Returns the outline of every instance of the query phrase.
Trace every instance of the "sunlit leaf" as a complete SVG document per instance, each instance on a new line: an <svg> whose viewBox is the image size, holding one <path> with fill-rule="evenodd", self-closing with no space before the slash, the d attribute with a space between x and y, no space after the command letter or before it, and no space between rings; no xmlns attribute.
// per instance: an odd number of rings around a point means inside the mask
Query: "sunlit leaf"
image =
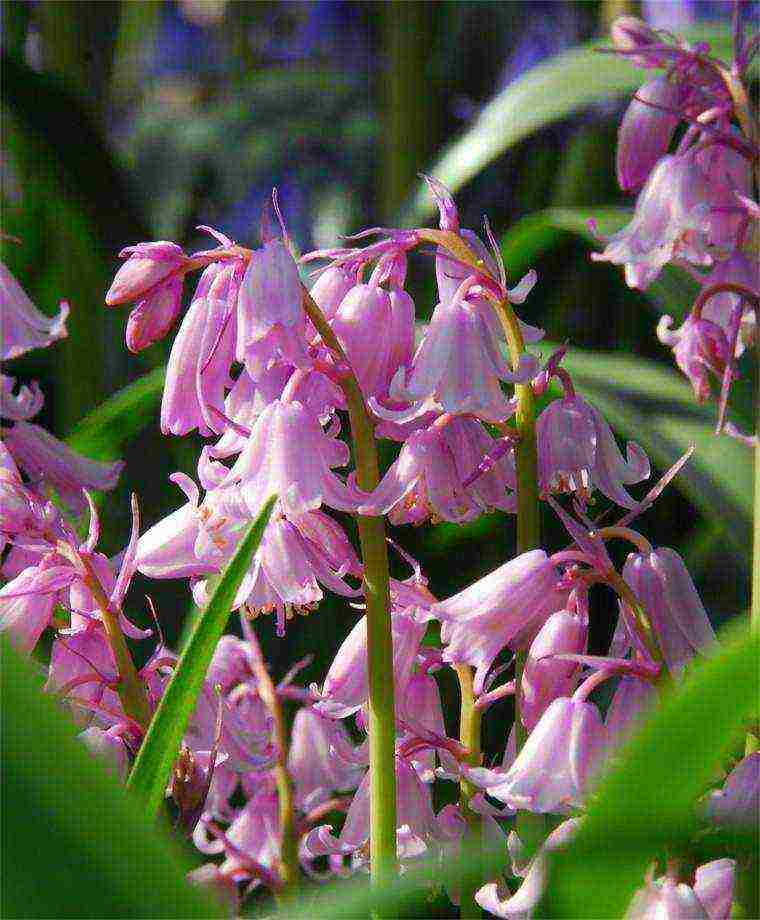
<svg viewBox="0 0 760 920"><path fill-rule="evenodd" d="M272 497L268 500L257 519L250 525L242 539L235 554L224 570L202 615L197 621L190 637L185 645L144 740L128 782L128 787L141 803L147 815L154 815L162 802L169 774L217 644L225 629L236 593L259 545L276 499Z"/></svg>
<svg viewBox="0 0 760 920"><path fill-rule="evenodd" d="M161 398L165 376L165 367L159 367L123 388L86 416L73 430L67 440L74 449L89 456L100 459L113 459L121 456L124 446L154 420Z"/></svg>

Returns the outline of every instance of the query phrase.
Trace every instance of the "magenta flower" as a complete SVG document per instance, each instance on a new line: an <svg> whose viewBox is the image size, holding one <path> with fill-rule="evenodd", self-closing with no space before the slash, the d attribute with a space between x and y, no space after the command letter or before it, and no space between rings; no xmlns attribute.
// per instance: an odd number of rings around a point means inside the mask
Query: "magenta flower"
<svg viewBox="0 0 760 920"><path fill-rule="evenodd" d="M49 317L39 311L4 264L0 261L0 311L2 315L2 323L0 327L0 360L8 360L19 356L32 349L49 347L54 341L67 337L66 322L69 311L68 303L61 302L58 314L54 317Z"/></svg>
<svg viewBox="0 0 760 920"><path fill-rule="evenodd" d="M70 586L78 575L72 566L60 559L48 557L39 564L25 569L0 589L0 632L7 632L19 648L28 653L33 650L44 630L50 625L59 592Z"/></svg>
<svg viewBox="0 0 760 920"><path fill-rule="evenodd" d="M369 696L367 668L367 630L366 617L362 617L355 625L340 647L326 675L319 701L314 705L317 711L332 718L343 718L357 712L367 701ZM414 609L394 611L392 618L394 685L398 700L402 698L418 651L426 630L424 617L418 617Z"/></svg>
<svg viewBox="0 0 760 920"><path fill-rule="evenodd" d="M623 571L623 576L647 611L668 668L673 674L680 675L690 660L698 653L709 654L716 646L716 638L706 612L684 563L680 556L672 549L661 547L648 554L634 552L628 556Z"/></svg>
<svg viewBox="0 0 760 920"><path fill-rule="evenodd" d="M696 318L690 314L679 329L672 330L672 317L665 315L661 317L657 327L657 336L662 343L672 348L677 365L691 383L697 400L703 402L710 398L712 394L710 379L711 372L720 382L730 358L730 349L728 340L722 328L706 318Z"/></svg>
<svg viewBox="0 0 760 920"><path fill-rule="evenodd" d="M348 446L322 431L317 418L297 400L287 403L275 400L263 410L257 419L242 453L230 471L225 485L237 484L252 516L256 516L270 495L278 495L286 515L298 515L318 508L324 503L337 510L352 511L355 506L345 485L331 472L331 468L348 464Z"/></svg>
<svg viewBox="0 0 760 920"><path fill-rule="evenodd" d="M540 812L562 813L582 805L595 774L601 765L606 743L604 725L595 704L562 696L551 703L531 733L515 760L506 772L477 768L469 770L467 775L491 796L514 808Z"/></svg>
<svg viewBox="0 0 760 920"><path fill-rule="evenodd" d="M341 264L332 264L322 271L310 290L311 297L319 307L323 315L328 321L332 320L344 298L357 283L356 273L349 270Z"/></svg>
<svg viewBox="0 0 760 920"><path fill-rule="evenodd" d="M667 875L649 882L635 897L626 915L626 920L692 920L728 920L731 913L736 865L732 859L720 859L703 865L695 871L694 885L689 885Z"/></svg>
<svg viewBox="0 0 760 920"><path fill-rule="evenodd" d="M656 691L650 682L633 677L623 677L618 684L606 714L605 725L609 751L614 751L624 745L643 722L657 699Z"/></svg>
<svg viewBox="0 0 760 920"><path fill-rule="evenodd" d="M588 631L588 616L586 612L573 612L562 610L550 615L531 644L523 672L521 687L521 706L520 711L523 723L529 731L533 729L553 699L571 694L577 679L579 667L576 662L558 659L553 656L564 654L583 654L586 650Z"/></svg>
<svg viewBox="0 0 760 920"><path fill-rule="evenodd" d="M201 434L207 436L222 430L220 415L224 415L225 391L234 385L229 372L234 359L236 326L234 307L240 284L241 265L215 263L204 271L189 309L184 318L174 342L168 363L161 410L161 428L165 434L184 435L197 428Z"/></svg>
<svg viewBox="0 0 760 920"><path fill-rule="evenodd" d="M2 430L4 441L19 468L35 483L41 483L52 488L73 512L79 513L85 509L86 505L83 489L109 491L115 487L124 465L123 461L103 462L89 459L78 454L38 425L24 421L17 421L12 428Z"/></svg>
<svg viewBox="0 0 760 920"><path fill-rule="evenodd" d="M339 305L330 323L346 353L364 394L368 396L385 396L398 367L410 365L414 344L414 303L407 293L397 286L387 291L374 283L353 285Z"/></svg>
<svg viewBox="0 0 760 920"><path fill-rule="evenodd" d="M350 745L350 739L344 727L333 719L325 717L311 707L302 707L297 712L293 722L287 768L294 785L296 806L306 812L324 803L334 793L356 789L364 773L363 765L344 761L339 752Z"/></svg>
<svg viewBox="0 0 760 920"><path fill-rule="evenodd" d="M620 187L625 191L639 191L660 158L666 154L676 128L680 120L679 115L673 112L679 108L684 94L681 85L663 74L640 87L625 113L618 132L617 161L617 176Z"/></svg>
<svg viewBox="0 0 760 920"><path fill-rule="evenodd" d="M423 431L413 432L403 446L398 458L386 473L381 482L365 502L359 506L360 513L374 515L388 514L393 524L420 523L429 518L459 522L472 519L494 507L508 512L515 509L514 496L510 490L515 488L514 470L507 457L490 460L490 455L497 451L497 444L476 419L464 417L442 419ZM484 460L487 464L483 472L474 477ZM472 474L472 482L464 485Z"/></svg>
<svg viewBox="0 0 760 920"><path fill-rule="evenodd" d="M550 403L538 418L536 427L539 459L539 481L544 494L551 491L574 492L585 501L595 487L617 505L631 509L638 505L623 486L640 482L650 476L649 458L635 441L627 444L627 458L623 459L609 425L598 410L581 397L573 395Z"/></svg>
<svg viewBox="0 0 760 920"><path fill-rule="evenodd" d="M436 306L428 331L414 356L410 371L394 379L390 393L392 397L423 403L432 396L443 411L458 414L473 414L487 421L497 422L506 419L511 412L498 381L525 383L534 375L538 368L536 358L524 354L518 371L513 373L507 366L501 354L493 321L484 317L482 308L466 300L468 292L476 283L475 277L464 280L451 301L443 301Z"/></svg>
<svg viewBox="0 0 760 920"><path fill-rule="evenodd" d="M163 339L175 323L181 309L183 278L177 275L160 285L146 297L138 302L128 316L125 333L126 346L132 353L137 353Z"/></svg>
<svg viewBox="0 0 760 920"><path fill-rule="evenodd" d="M611 237L603 253L592 253L592 260L624 265L626 281L629 287L645 290L657 276L665 264L679 257L698 265L710 265L712 260L707 250L711 193L705 175L690 157L665 156L656 164L639 196L632 222Z"/></svg>
<svg viewBox="0 0 760 920"><path fill-rule="evenodd" d="M704 278L702 285L704 291L721 284L738 284L760 295L760 264L757 259L751 259L738 249L727 259L717 263L710 273ZM701 314L702 319L713 323L721 329L728 340L731 328L731 322L734 311L740 304L741 298L735 293L721 291L708 298L702 305ZM755 311L744 301L744 306L739 336L736 343L735 357L740 357L746 348L754 342L756 334L757 319Z"/></svg>
<svg viewBox="0 0 760 920"><path fill-rule="evenodd" d="M534 550L518 556L444 602L435 604L431 609L432 616L442 621L441 636L445 646L443 660L453 663L466 663L476 667L475 693L482 692L487 672L499 652L507 646L513 649L526 647L549 616L565 606L569 591L561 586L557 570L544 550Z"/></svg>

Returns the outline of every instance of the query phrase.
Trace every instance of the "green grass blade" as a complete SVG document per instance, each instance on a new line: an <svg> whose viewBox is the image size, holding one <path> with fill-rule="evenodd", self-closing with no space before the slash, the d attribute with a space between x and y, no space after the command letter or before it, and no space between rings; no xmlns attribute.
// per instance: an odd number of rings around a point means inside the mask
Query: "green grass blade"
<svg viewBox="0 0 760 920"><path fill-rule="evenodd" d="M589 807L583 828L571 846L557 856L552 868L550 887L540 916L575 918L623 916L635 890L642 885L646 868L653 857L666 849L675 854L688 845L697 827L695 801L716 778L722 762L741 730L742 721L753 713L760 691L757 662L760 655L760 637L734 627L723 634L723 648L717 656L694 664L692 672L662 704L630 744L619 765L610 772Z"/></svg>
<svg viewBox="0 0 760 920"><path fill-rule="evenodd" d="M150 816L155 815L161 804L169 774L217 644L226 627L234 597L260 543L276 499L272 497L268 500L257 519L249 526L235 554L226 567L203 614L198 621L182 653L146 735L129 779L128 787L141 802L146 814Z"/></svg>
<svg viewBox="0 0 760 920"><path fill-rule="evenodd" d="M646 72L613 55L599 53L598 48L612 44L606 37L584 46L568 50L533 68L511 83L484 108L470 129L448 147L439 160L426 170L455 192L503 153L542 127L576 113L591 104L616 95L632 93L648 78ZM697 27L686 31L687 40L708 40L716 56L731 56L731 38L727 30L717 32L714 26L708 29ZM427 188L421 187L404 219L416 223L429 217L435 209Z"/></svg>
<svg viewBox="0 0 760 920"><path fill-rule="evenodd" d="M160 403L165 377L165 367L158 367L129 384L109 398L78 423L67 439L70 446L80 452L97 459L114 459L120 456L126 444L150 424Z"/></svg>
<svg viewBox="0 0 760 920"><path fill-rule="evenodd" d="M32 665L14 652L4 636L0 642L3 712L1 723L3 778L2 836L3 867L1 915L10 918L207 918L223 916L221 909L200 891L188 885L184 876L192 864L175 849L175 842L148 821L112 774L74 738L77 730L67 713L48 695L41 691L39 676Z"/></svg>

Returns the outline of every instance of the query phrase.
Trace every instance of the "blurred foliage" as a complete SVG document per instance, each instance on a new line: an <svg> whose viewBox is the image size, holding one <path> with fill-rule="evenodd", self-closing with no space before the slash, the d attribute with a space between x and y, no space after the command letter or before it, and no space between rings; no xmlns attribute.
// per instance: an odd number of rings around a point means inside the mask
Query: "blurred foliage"
<svg viewBox="0 0 760 920"><path fill-rule="evenodd" d="M526 305L526 319L546 328L549 339L573 342L567 365L621 436L643 443L659 476L693 440L698 448L686 470L639 522L651 541L682 551L715 623L747 605L749 460L738 443L711 438L712 408L696 406L653 332L662 311L680 318L692 297L692 282L678 270L666 271L646 295L626 289L619 271L588 261L596 242L585 221L593 216L602 234L621 226L632 203L616 190L613 144L623 98L643 77L633 67L591 50L600 43L601 3L322 3L126 2L30 3L12 0L1 7L3 30L1 196L3 231L22 239L22 245L2 241L3 258L42 310L52 312L60 298L72 302L69 339L9 364L8 373L40 379L47 399L42 422L94 457L125 456L128 469L103 506L103 547L113 554L123 547L129 531L129 491L139 493L144 526L150 526L183 500L167 476L178 468L192 475L201 440L162 438L156 421L166 344L135 358L123 349L123 311L104 311L102 302L122 246L162 236L191 247L198 242L197 224L212 224L248 245L257 241L260 205L276 183L291 232L302 249L334 243L339 234L389 221L405 200L428 218L431 203L416 195L421 168L455 185L464 225L477 227L486 211L502 245L510 281L534 266L540 281ZM445 597L504 561L514 550L514 518L494 513L463 527L402 528L398 542L419 559L435 594ZM317 614L294 623L280 640L268 618L261 619L262 646L277 675L307 653L315 656L303 679L319 681L356 615L341 598L328 597ZM175 645L193 610L185 583L136 580L134 597L151 590L169 643ZM429 255L410 260L410 288L423 319L436 305ZM495 706L484 730L488 758L502 748L512 703ZM592 652L610 638L611 598L594 598ZM753 377L746 360L732 410L740 425L749 418ZM64 815L62 799L39 799L30 828L42 836L47 814ZM87 769L67 756L49 755L50 777ZM555 518L544 514L546 541L561 546L568 538ZM15 863L28 874L32 842L28 835ZM44 897L36 879L19 877L19 889ZM21 810L6 811L4 834L14 834ZM71 870L68 849L61 842L61 874ZM110 877L95 859L91 879ZM453 704L455 688L443 683L444 698ZM383 445L383 462L391 463L395 448ZM49 886L66 897L66 878ZM26 693L30 684L19 676L16 690ZM395 575L406 571L394 558Z"/></svg>

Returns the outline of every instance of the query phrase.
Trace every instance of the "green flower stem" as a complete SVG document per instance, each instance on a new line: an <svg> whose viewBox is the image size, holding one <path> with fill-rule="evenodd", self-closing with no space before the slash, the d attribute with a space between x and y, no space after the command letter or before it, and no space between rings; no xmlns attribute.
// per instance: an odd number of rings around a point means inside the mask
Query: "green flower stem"
<svg viewBox="0 0 760 920"><path fill-rule="evenodd" d="M479 920L483 912L473 897L483 881L483 873L474 871L482 854L482 824L480 816L470 808L468 802L479 791L468 781L463 778L460 782L460 810L466 822L466 830L461 843L460 898L460 919L465 920ZM481 731L482 711L475 706L472 669L466 665L459 665L454 667L458 676L460 688L460 741L469 751L466 762L474 767L481 764Z"/></svg>
<svg viewBox="0 0 760 920"><path fill-rule="evenodd" d="M248 636L252 651L252 666L260 696L272 716L274 741L277 749L277 760L274 771L278 797L281 837L280 863L279 867L282 887L276 894L281 906L292 903L298 886L299 874L298 838L296 827L294 806L293 785L286 766L288 747L287 733L280 703L273 683L264 660L253 629L249 629Z"/></svg>
<svg viewBox="0 0 760 920"><path fill-rule="evenodd" d="M396 870L395 710L388 560L384 518L356 515L364 569L364 585L367 614L369 697L370 791L370 851L372 884L376 892L391 884ZM351 373L340 380L347 401L353 442L358 485L364 492L372 491L380 481L378 459L372 423L356 378ZM350 366L341 345L316 304L304 288L304 309L324 341L346 367Z"/></svg>
<svg viewBox="0 0 760 920"><path fill-rule="evenodd" d="M755 427L758 443L754 450L754 460L755 474L754 497L753 552L752 550L753 569L751 601L751 629L754 634L760 632L760 340L756 347L757 357L755 407ZM760 750L760 734L756 731L749 731L746 737L746 754L750 754Z"/></svg>

